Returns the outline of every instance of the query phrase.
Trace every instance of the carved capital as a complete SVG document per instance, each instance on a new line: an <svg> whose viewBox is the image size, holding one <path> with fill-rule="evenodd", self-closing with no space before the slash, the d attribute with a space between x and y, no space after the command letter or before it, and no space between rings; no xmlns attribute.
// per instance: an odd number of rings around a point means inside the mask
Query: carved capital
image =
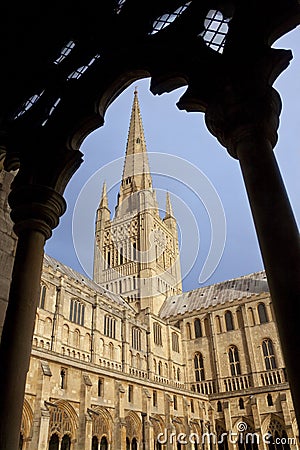
<svg viewBox="0 0 300 450"><path fill-rule="evenodd" d="M36 230L44 234L45 239L51 238L52 230L58 225L60 216L65 212L66 207L66 203L63 197L50 187L35 185L27 185L13 188L8 197L8 201L11 208L11 217L14 223L14 230L18 237L25 230Z"/></svg>
<svg viewBox="0 0 300 450"><path fill-rule="evenodd" d="M228 151L231 156L238 159L237 152L237 146L241 141L249 140L254 142L257 140L268 140L273 148L276 144L278 136L277 131L279 124L279 118L281 110L281 100L277 91L268 85L259 90L256 86L240 89L231 86L224 90L223 96L213 103L208 105L205 115L206 124L209 130Z"/></svg>

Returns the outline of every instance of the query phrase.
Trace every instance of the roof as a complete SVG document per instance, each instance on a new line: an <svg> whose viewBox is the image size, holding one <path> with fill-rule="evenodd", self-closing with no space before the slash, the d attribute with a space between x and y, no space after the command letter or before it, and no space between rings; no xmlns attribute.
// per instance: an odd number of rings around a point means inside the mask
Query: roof
<svg viewBox="0 0 300 450"><path fill-rule="evenodd" d="M206 309L210 307L221 305L250 296L254 294L259 294L269 292L269 289L265 272L261 271L222 282L216 284L203 287L171 297L167 298L162 307L159 314L162 319L165 319Z"/></svg>
<svg viewBox="0 0 300 450"><path fill-rule="evenodd" d="M106 297L111 301L119 305L127 308L131 310L132 309L128 303L124 300L122 296L114 293L102 287L86 276L63 264L56 259L46 254L44 256L44 265L49 266L53 268L53 270L57 270L71 279L82 283L95 292Z"/></svg>

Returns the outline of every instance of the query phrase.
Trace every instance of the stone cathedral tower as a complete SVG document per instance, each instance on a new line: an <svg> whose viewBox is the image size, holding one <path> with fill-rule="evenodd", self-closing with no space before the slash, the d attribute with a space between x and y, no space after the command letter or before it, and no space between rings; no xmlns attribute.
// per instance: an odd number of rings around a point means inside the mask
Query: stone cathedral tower
<svg viewBox="0 0 300 450"><path fill-rule="evenodd" d="M100 203L97 211L95 233L94 281L113 292L122 295L138 312L148 307L152 313L157 314L164 300L168 297L182 292L177 226L173 213L169 194L166 195L166 206L161 219L155 192L153 188L137 92L135 89L122 177L114 217L112 218L109 210L106 185L104 184Z"/></svg>

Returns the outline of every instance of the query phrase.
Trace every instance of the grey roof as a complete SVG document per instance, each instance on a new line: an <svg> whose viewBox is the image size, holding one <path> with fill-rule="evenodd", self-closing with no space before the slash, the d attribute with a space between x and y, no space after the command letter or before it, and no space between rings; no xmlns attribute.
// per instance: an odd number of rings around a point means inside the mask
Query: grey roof
<svg viewBox="0 0 300 450"><path fill-rule="evenodd" d="M57 270L68 277L76 281L82 282L85 285L92 290L108 298L108 299L121 306L127 307L128 309L133 310L130 306L123 298L123 297L108 290L102 287L86 276L63 264L59 261L52 257L44 253L44 264L53 268L53 270Z"/></svg>
<svg viewBox="0 0 300 450"><path fill-rule="evenodd" d="M159 314L161 318L165 319L198 311L211 307L228 303L254 294L267 293L269 290L265 272L261 271L222 282L216 284L203 287L171 297L167 298L162 307Z"/></svg>

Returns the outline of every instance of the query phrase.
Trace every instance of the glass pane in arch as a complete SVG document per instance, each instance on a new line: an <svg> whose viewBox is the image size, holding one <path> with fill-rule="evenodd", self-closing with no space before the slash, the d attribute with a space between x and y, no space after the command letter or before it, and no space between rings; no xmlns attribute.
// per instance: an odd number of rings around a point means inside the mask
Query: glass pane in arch
<svg viewBox="0 0 300 450"><path fill-rule="evenodd" d="M59 438L57 434L53 434L50 439L49 444L49 450L59 450Z"/></svg>
<svg viewBox="0 0 300 450"><path fill-rule="evenodd" d="M97 436L93 436L92 441L92 450L98 450L98 440Z"/></svg>
<svg viewBox="0 0 300 450"><path fill-rule="evenodd" d="M100 450L108 450L108 445L107 438L104 436L102 436L100 444Z"/></svg>
<svg viewBox="0 0 300 450"><path fill-rule="evenodd" d="M71 440L69 435L64 435L62 439L61 446L61 450L70 450L71 444Z"/></svg>

